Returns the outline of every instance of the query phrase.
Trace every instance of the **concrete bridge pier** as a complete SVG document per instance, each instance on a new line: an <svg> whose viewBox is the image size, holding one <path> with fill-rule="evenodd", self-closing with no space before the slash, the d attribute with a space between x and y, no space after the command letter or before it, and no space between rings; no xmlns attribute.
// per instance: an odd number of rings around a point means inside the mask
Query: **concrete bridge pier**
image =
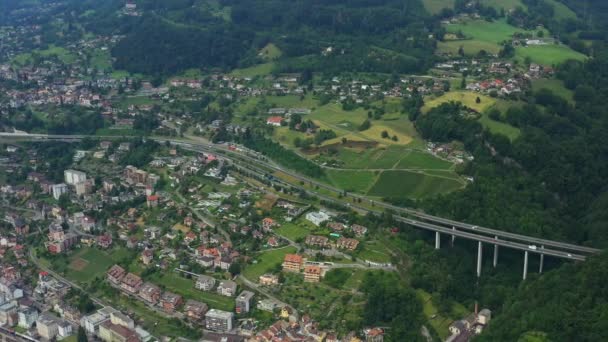
<svg viewBox="0 0 608 342"><path fill-rule="evenodd" d="M498 259L498 253L499 247L496 243L494 246L493 267L496 268ZM498 236L495 236L495 240L498 240Z"/></svg>
<svg viewBox="0 0 608 342"><path fill-rule="evenodd" d="M527 276L528 264L528 251L525 251L524 258L524 263L523 276L523 280L526 280Z"/></svg>
<svg viewBox="0 0 608 342"><path fill-rule="evenodd" d="M542 253L541 252L540 257L539 270L539 274L542 274L543 270L544 258L544 254ZM541 246L540 248L541 250L544 249L544 246Z"/></svg>
<svg viewBox="0 0 608 342"><path fill-rule="evenodd" d="M477 269L476 273L478 278L479 278L481 274L482 260L482 243L480 240L478 243L478 248L477 265Z"/></svg>
<svg viewBox="0 0 608 342"><path fill-rule="evenodd" d="M455 240L455 235L452 235L451 238L451 245L453 248ZM452 228L453 232L454 230L455 232L456 228L454 225Z"/></svg>
<svg viewBox="0 0 608 342"><path fill-rule="evenodd" d="M440 233L438 232L434 232L436 233L435 236L435 249L440 249L440 241L441 243L440 237Z"/></svg>

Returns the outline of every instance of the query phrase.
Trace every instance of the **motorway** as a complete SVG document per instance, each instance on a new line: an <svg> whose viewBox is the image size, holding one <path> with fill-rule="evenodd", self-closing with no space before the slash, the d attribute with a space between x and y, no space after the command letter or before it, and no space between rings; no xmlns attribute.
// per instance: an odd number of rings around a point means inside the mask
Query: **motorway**
<svg viewBox="0 0 608 342"><path fill-rule="evenodd" d="M424 213L418 210L400 207L372 199L362 195L348 193L350 197L372 205L378 208L390 210L399 215L394 215L395 219L415 227L467 239L514 249L566 259L584 261L587 254L598 253L600 250L594 248L507 232L446 219ZM151 137L147 138L162 142L168 141L172 144L193 151L215 153L231 161L238 168L264 176L272 172L281 172L298 180L335 193L344 194L343 190L306 177L285 168L253 151L236 152L225 145L197 143L171 139ZM12 133L0 133L0 138L4 137L19 138L27 140L60 140L73 141L84 138L106 139L117 138L113 137L78 135L55 135ZM371 209L346 201L323 195L312 190L302 189L305 191L322 199L339 203L360 211L381 214L381 210ZM297 188L303 189L299 184L292 184L282 180L275 179L273 181ZM240 159L246 163L239 163Z"/></svg>

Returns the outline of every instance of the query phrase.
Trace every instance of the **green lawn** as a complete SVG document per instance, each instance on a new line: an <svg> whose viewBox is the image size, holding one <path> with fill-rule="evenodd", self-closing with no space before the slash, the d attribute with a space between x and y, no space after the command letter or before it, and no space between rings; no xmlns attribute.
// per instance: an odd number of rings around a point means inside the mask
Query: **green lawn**
<svg viewBox="0 0 608 342"><path fill-rule="evenodd" d="M548 44L550 45L545 45L521 47L516 48L516 59L523 61L527 56L532 60L530 61L543 65L555 65L570 59L578 60L582 61L588 58L583 54L573 50L569 46L564 45Z"/></svg>
<svg viewBox="0 0 608 342"><path fill-rule="evenodd" d="M310 93L302 98L296 95L274 96L266 96L266 102L270 105L274 107L293 108L307 108L312 110L314 107L318 106L318 102ZM304 115L304 118L308 118L308 116Z"/></svg>
<svg viewBox="0 0 608 342"><path fill-rule="evenodd" d="M47 49L43 50L35 50L31 53L25 53L17 55L13 58L12 62L21 65L25 65L33 62L33 56L38 55L41 57L46 57L55 56L64 63L68 64L72 64L77 60L77 56L68 50L62 47L58 47L51 44Z"/></svg>
<svg viewBox="0 0 608 342"><path fill-rule="evenodd" d="M276 45L272 43L268 43L265 47L261 49L258 55L263 59L267 61L271 61L281 57L282 53L282 52Z"/></svg>
<svg viewBox="0 0 608 342"><path fill-rule="evenodd" d="M403 171L384 171L368 193L370 195L380 197L409 198L419 198L430 197L442 193L447 193L459 189L463 187L463 183L457 181L452 178L444 178L425 174L421 172Z"/></svg>
<svg viewBox="0 0 608 342"><path fill-rule="evenodd" d="M257 282L259 276L272 270L278 265L282 264L285 254L296 253L296 248L291 246L283 248L264 252L259 255L254 259L258 263L251 264L246 266L243 272L243 276L252 281Z"/></svg>
<svg viewBox="0 0 608 342"><path fill-rule="evenodd" d="M447 170L451 170L453 165L451 162L438 158L429 153L418 151L411 151L402 158L396 166L396 168L401 169L430 169Z"/></svg>
<svg viewBox="0 0 608 342"><path fill-rule="evenodd" d="M439 42L438 47L439 51L446 52L454 54L458 52L459 47L462 46L465 54L470 55L476 55L479 51L484 50L491 53L498 53L501 47L500 43L511 38L514 33L524 31L508 24L505 20L501 20L490 22L483 20L473 20L462 23L446 25L446 30L451 33L462 32L467 39L463 40Z"/></svg>
<svg viewBox="0 0 608 342"><path fill-rule="evenodd" d="M103 251L96 248L84 247L68 257L69 263L66 276L69 278L79 282L88 282L98 277L104 277L105 272L115 263L128 255L128 251L123 248L117 248L107 251Z"/></svg>
<svg viewBox="0 0 608 342"><path fill-rule="evenodd" d="M567 100L572 103L574 103L573 92L565 87L563 81L554 78L550 79L541 78L533 81L532 86L533 91L537 91L544 88L550 90L555 94Z"/></svg>
<svg viewBox="0 0 608 342"><path fill-rule="evenodd" d="M162 273L156 273L151 276L149 280L151 282L158 285L163 285L167 290L181 295L185 298L201 301L207 304L212 308L228 311L232 311L235 305L234 298L220 295L214 292L203 291L195 289L195 279L187 279L175 273L169 272L164 272Z"/></svg>
<svg viewBox="0 0 608 342"><path fill-rule="evenodd" d="M452 101L456 102L460 102L467 107L475 110L479 112L482 112L493 106L496 102L496 99L485 95L469 91L450 91L438 97L427 97L425 100L425 104L421 110L423 113L427 112L431 109L444 103ZM480 103L475 102L478 96L480 99Z"/></svg>
<svg viewBox="0 0 608 342"><path fill-rule="evenodd" d="M380 243L376 241L371 241L369 242L364 242L363 249L356 254L357 258L364 260L375 262L384 263L389 263L391 260L390 255L387 251L386 247Z"/></svg>
<svg viewBox="0 0 608 342"><path fill-rule="evenodd" d="M521 133L519 128L515 127L503 122L496 121L492 119L488 116L487 112L484 112L478 121L491 132L497 134L502 134L508 138L512 141L516 139Z"/></svg>
<svg viewBox="0 0 608 342"><path fill-rule="evenodd" d="M231 75L236 76L242 77L246 77L265 76L270 74L274 68L274 63L270 62L269 63L265 63L246 68L240 69L236 69L231 72Z"/></svg>
<svg viewBox="0 0 608 342"><path fill-rule="evenodd" d="M338 170L328 169L326 171L327 175L332 183L339 188L348 191L352 191L365 193L374 183L378 177L372 171Z"/></svg>
<svg viewBox="0 0 608 342"><path fill-rule="evenodd" d="M311 233L311 227L304 221L297 222L288 222L284 223L277 229L274 231L278 234L285 237L290 240L295 241L300 238L304 238Z"/></svg>
<svg viewBox="0 0 608 342"><path fill-rule="evenodd" d="M104 51L100 50L94 50L92 54L91 62L91 66L99 70L110 70L112 67L112 62L110 53L108 50Z"/></svg>

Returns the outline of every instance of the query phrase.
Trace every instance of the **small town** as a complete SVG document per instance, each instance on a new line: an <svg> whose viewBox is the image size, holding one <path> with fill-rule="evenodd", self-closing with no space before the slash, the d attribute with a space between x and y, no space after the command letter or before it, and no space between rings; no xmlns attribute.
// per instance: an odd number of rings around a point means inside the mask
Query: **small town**
<svg viewBox="0 0 608 342"><path fill-rule="evenodd" d="M8 0L0 6L0 339L8 341L123 342L337 342L600 341L608 338L599 318L604 297L593 271L604 271L606 187L603 182L606 120L604 113L606 26L598 17L606 11L596 1L550 0L387 0L369 1L245 0L107 0ZM571 315L587 307L584 319Z"/></svg>

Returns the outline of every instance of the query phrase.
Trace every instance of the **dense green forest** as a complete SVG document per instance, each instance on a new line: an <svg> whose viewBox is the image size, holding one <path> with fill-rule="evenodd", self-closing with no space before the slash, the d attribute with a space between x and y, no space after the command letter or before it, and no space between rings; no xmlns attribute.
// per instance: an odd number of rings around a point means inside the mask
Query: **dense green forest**
<svg viewBox="0 0 608 342"><path fill-rule="evenodd" d="M522 284L517 293L506 301L503 306L504 310L490 325L488 330L474 341L516 341L527 332L540 332L534 341L605 341L608 335L608 290L605 285L605 281L608 277L608 255L604 254L594 257L581 264L568 264L555 271L549 273L535 281Z"/></svg>
<svg viewBox="0 0 608 342"><path fill-rule="evenodd" d="M148 0L142 3L147 15L130 24L117 25L126 36L113 50L117 68L152 74L168 74L194 67L204 69L216 68L225 69L250 65L261 62L256 52L268 43L273 42L280 48L284 55L277 67L279 71L295 71L310 70L326 72L355 71L407 72L421 71L431 66L434 60L432 52L436 42L428 37L428 33L439 29L438 23L429 20L420 1L416 0L379 2L358 0L337 1L279 0L248 1L242 0L221 0L220 5L231 10L229 18L221 18L208 11L192 10L195 0L164 2ZM332 46L335 53L323 56L320 51Z"/></svg>

